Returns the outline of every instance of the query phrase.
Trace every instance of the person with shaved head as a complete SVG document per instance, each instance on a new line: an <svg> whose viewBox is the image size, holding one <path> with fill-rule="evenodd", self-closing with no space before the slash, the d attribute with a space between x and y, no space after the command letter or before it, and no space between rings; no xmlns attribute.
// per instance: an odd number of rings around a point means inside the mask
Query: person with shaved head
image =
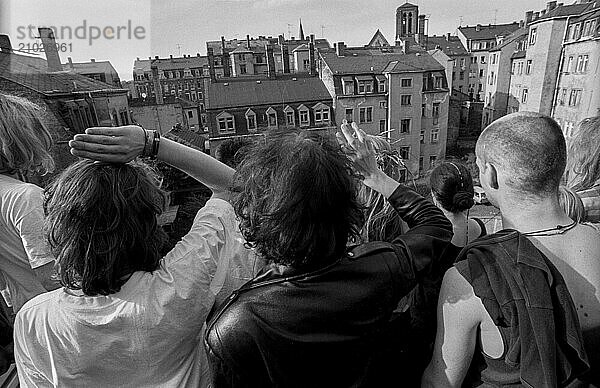
<svg viewBox="0 0 600 388"><path fill-rule="evenodd" d="M552 118L533 112L521 112L508 115L494 122L484 130L477 142L476 151L480 182L492 204L500 209L505 229L471 243L462 251L453 267L445 273L438 305L438 325L433 357L422 379L423 387L507 386L558 387L574 383L589 367L580 326L596 328L600 315L599 303L590 284L600 284L597 258L600 253L600 244L596 230L589 226L574 222L563 211L558 198L559 185L566 166L566 143L560 128Z"/></svg>

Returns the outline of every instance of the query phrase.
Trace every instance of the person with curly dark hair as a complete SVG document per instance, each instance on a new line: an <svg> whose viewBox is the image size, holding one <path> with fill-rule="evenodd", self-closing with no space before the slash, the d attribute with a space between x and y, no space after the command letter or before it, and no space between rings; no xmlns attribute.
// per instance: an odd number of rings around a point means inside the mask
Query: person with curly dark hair
<svg viewBox="0 0 600 388"><path fill-rule="evenodd" d="M388 325L392 312L401 298L428 275L432 266L451 239L451 224L435 206L410 189L398 183L378 169L374 148L360 129L345 124L337 136L341 146L331 139L310 131L269 133L247 152L233 179L233 204L247 245L254 247L259 255L270 263L255 279L242 286L210 320L205 338L212 374L213 386L285 387L328 386L378 386L398 377L398 368L383 356L393 334ZM359 234L365 217L363 205L357 196L360 181L384 195L411 229L390 243L378 242L360 243ZM144 148L144 139L135 135L140 131L125 127L88 130L86 135L77 135L72 145L74 154L101 160L124 161ZM203 168L189 158L187 167ZM159 148L159 159L166 154ZM206 174L213 175L210 169L204 168Z"/></svg>
<svg viewBox="0 0 600 388"><path fill-rule="evenodd" d="M159 180L148 166L137 162L117 163L113 160L98 161L82 160L69 167L47 189L45 202L47 234L63 288L34 298L24 305L17 315L15 323L15 356L21 387L53 386L70 387L122 386L141 387L204 387L208 384L206 355L202 348L202 326L213 306L255 274L255 253L245 247L231 206L225 199L233 174L232 169L201 152L159 137L153 132L133 126L113 129L110 136L101 136L104 145L110 142L138 143L120 162L130 161L140 154L153 155L186 171L213 190L213 196L197 214L190 232L164 257L160 254L165 235L156 220L164 209L166 197L158 186ZM158 153L158 140L162 146Z"/></svg>

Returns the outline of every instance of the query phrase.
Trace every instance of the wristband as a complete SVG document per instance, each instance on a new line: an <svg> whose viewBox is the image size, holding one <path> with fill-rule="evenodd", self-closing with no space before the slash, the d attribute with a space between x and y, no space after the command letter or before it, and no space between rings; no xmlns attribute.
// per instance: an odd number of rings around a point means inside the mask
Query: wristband
<svg viewBox="0 0 600 388"><path fill-rule="evenodd" d="M150 157L155 158L156 158L157 155L159 150L160 142L160 132L158 131L154 131L152 142L151 152Z"/></svg>

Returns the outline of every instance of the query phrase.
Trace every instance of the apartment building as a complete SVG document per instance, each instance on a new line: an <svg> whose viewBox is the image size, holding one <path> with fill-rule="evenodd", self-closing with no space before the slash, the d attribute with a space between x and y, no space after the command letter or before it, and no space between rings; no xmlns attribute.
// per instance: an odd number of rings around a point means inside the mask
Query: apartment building
<svg viewBox="0 0 600 388"><path fill-rule="evenodd" d="M471 54L466 50L458 36L453 36L448 33L446 35L440 36L433 35L425 38L427 50L432 50L439 49L452 60L452 71L448 81L452 89L455 89L463 93L467 93L469 89L469 70L471 58Z"/></svg>

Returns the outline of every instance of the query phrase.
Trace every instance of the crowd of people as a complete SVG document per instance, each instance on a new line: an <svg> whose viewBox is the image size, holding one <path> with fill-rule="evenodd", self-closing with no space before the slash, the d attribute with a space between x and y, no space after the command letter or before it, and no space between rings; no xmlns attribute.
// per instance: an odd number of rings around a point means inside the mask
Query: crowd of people
<svg viewBox="0 0 600 388"><path fill-rule="evenodd" d="M70 142L71 153L81 159L59 173L45 189L28 182L28 176L52 172L52 139L35 104L18 97L0 94L0 283L8 314L1 320L0 368L5 369L14 357L22 387L376 387L399 386L445 387L478 386L571 387L600 386L600 229L600 119L585 119L568 146L559 125L549 117L531 112L513 113L493 122L481 133L476 146L478 180L491 203L501 211L504 229L494 234L469 213L474 204L474 178L459 161L443 161L430 172L431 200L393 179L402 161L386 139L365 134L355 123L343 123L334 139L312 131L271 131L257 141L233 140L218 148L215 158L137 126L89 128ZM153 158L177 168L207 186L214 194L198 212L190 230L163 258L160 252L166 237L157 220L168 201L155 171L143 159Z"/></svg>

